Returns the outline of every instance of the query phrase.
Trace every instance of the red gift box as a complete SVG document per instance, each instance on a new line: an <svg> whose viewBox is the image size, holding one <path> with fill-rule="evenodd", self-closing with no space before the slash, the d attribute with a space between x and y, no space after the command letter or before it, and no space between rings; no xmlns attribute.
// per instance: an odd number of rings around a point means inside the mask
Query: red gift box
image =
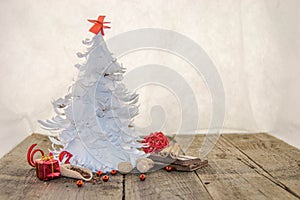
<svg viewBox="0 0 300 200"><path fill-rule="evenodd" d="M53 156L51 152L50 151L49 156L44 156L44 152L40 149L33 150L33 148L38 144L34 144L28 149L27 156L27 160L29 164L30 165L35 168L36 168L36 174L39 179L44 180L48 180L60 177L60 170L59 161L53 158ZM39 159L33 160L34 154L38 152L40 152L42 156L41 159Z"/></svg>
<svg viewBox="0 0 300 200"><path fill-rule="evenodd" d="M60 168L58 160L52 158L52 156L48 157L42 157L42 159L39 159L35 160L36 172L37 177L42 180L48 180L60 177Z"/></svg>

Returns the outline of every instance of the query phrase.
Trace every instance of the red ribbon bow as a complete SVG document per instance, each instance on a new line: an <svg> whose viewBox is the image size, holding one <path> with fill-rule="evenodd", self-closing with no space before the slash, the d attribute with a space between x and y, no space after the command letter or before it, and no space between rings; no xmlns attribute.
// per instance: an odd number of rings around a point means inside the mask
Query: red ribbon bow
<svg viewBox="0 0 300 200"><path fill-rule="evenodd" d="M111 22L104 22L104 20L105 16L100 16L99 15L98 20L92 20L88 19L89 22L94 23L94 24L90 29L89 31L97 35L101 30L101 33L104 37L104 28L111 28L108 26L103 25Z"/></svg>

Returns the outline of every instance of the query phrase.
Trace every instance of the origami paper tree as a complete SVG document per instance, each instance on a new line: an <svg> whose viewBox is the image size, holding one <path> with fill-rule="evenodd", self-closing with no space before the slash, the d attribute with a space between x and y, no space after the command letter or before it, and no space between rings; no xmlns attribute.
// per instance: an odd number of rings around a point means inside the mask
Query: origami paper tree
<svg viewBox="0 0 300 200"><path fill-rule="evenodd" d="M53 144L53 154L57 157L60 152L65 151L69 152L73 155L70 161L70 163L91 169L93 171L101 170L105 172L116 169L120 162L131 162L134 167L136 159L141 157L145 157L145 152L138 150L143 146L139 141L138 135L134 130L133 119L138 113L138 108L136 105L138 98L137 94L128 92L124 84L121 83L125 70L110 53L102 36L103 30L98 28L98 32L92 39L83 41L85 45L89 46L86 53L78 53L77 55L86 59L85 63L75 65L79 70L78 78L72 85L67 95L53 102L53 106L57 115L50 120L38 121L44 129L49 130L54 136L49 137Z"/></svg>

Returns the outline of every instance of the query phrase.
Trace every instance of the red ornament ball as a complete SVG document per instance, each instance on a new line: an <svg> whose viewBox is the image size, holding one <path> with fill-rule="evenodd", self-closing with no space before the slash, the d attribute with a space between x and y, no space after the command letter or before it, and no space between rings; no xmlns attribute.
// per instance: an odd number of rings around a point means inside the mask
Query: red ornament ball
<svg viewBox="0 0 300 200"><path fill-rule="evenodd" d="M170 166L166 166L165 168L167 172L171 172L172 171L172 167Z"/></svg>
<svg viewBox="0 0 300 200"><path fill-rule="evenodd" d="M117 170L111 170L110 174L111 172L111 175L116 175L117 174Z"/></svg>
<svg viewBox="0 0 300 200"><path fill-rule="evenodd" d="M106 182L109 180L109 176L108 175L104 175L102 178L103 181Z"/></svg>
<svg viewBox="0 0 300 200"><path fill-rule="evenodd" d="M78 180L76 183L78 187L82 187L83 183L83 181L82 180Z"/></svg>
<svg viewBox="0 0 300 200"><path fill-rule="evenodd" d="M140 178L141 181L144 181L146 179L146 175L144 174L140 174L139 178Z"/></svg>
<svg viewBox="0 0 300 200"><path fill-rule="evenodd" d="M98 171L96 172L97 176L100 176L104 173L102 171Z"/></svg>

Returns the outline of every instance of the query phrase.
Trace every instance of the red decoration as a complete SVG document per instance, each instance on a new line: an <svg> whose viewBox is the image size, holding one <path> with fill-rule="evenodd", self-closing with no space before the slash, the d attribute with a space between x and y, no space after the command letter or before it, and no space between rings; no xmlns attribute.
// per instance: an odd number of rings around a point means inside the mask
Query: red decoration
<svg viewBox="0 0 300 200"><path fill-rule="evenodd" d="M104 173L102 171L98 171L96 172L97 176L100 176Z"/></svg>
<svg viewBox="0 0 300 200"><path fill-rule="evenodd" d="M33 148L38 145L36 144L32 144L28 150L27 153L27 161L29 164L30 165L33 167L36 167L35 163L33 159L34 156L36 152L40 152L42 157L44 156L44 152L40 149L37 149L32 152Z"/></svg>
<svg viewBox="0 0 300 200"><path fill-rule="evenodd" d="M146 136L142 142L147 147L143 147L144 152L147 153L157 152L163 149L170 144L166 136L161 132L154 132L156 133L152 133L148 136Z"/></svg>
<svg viewBox="0 0 300 200"><path fill-rule="evenodd" d="M104 28L111 28L108 26L103 25L111 22L104 22L104 20L105 16L100 16L99 15L98 20L92 20L88 19L89 22L94 23L94 24L90 29L89 31L97 35L100 31L101 33L104 37Z"/></svg>
<svg viewBox="0 0 300 200"><path fill-rule="evenodd" d="M33 151L32 152L33 148L38 144L34 144L28 149L27 156L27 160L28 162L31 166L36 168L36 173L38 178L42 180L47 180L55 178L60 177L60 168L58 160L54 159L52 153L49 154L49 156L45 156L43 151L41 149L37 149ZM36 153L38 153L36 152L40 152L42 156L41 159L32 160L34 159L35 152Z"/></svg>
<svg viewBox="0 0 300 200"><path fill-rule="evenodd" d="M47 180L55 178L60 177L60 168L58 160L53 159L53 157L51 156L49 157L45 156L41 159L35 160L36 168L36 173L38 178L42 180Z"/></svg>
<svg viewBox="0 0 300 200"><path fill-rule="evenodd" d="M117 170L111 170L111 172L109 172L113 175L116 175L117 174Z"/></svg>
<svg viewBox="0 0 300 200"><path fill-rule="evenodd" d="M166 166L165 168L167 172L171 172L172 171L172 167L170 166Z"/></svg>
<svg viewBox="0 0 300 200"><path fill-rule="evenodd" d="M144 181L146 179L146 175L144 174L140 174L140 176L139 176L141 181Z"/></svg>
<svg viewBox="0 0 300 200"><path fill-rule="evenodd" d="M59 160L61 163L65 156L67 157L67 158L64 163L66 164L70 164L70 160L73 155L69 152L67 151L62 151L59 155Z"/></svg>
<svg viewBox="0 0 300 200"><path fill-rule="evenodd" d="M83 183L83 181L82 180L78 180L76 183L78 187L82 187Z"/></svg>
<svg viewBox="0 0 300 200"><path fill-rule="evenodd" d="M109 180L109 176L108 175L104 175L102 178L103 181L106 182Z"/></svg>

